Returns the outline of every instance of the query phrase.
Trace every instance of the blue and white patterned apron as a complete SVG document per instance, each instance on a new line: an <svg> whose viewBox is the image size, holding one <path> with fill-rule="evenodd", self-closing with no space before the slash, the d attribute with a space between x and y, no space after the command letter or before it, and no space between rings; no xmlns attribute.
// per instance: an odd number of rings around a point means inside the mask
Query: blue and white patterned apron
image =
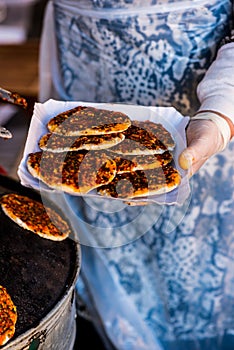
<svg viewBox="0 0 234 350"><path fill-rule="evenodd" d="M82 245L82 280L107 335L118 349L145 350L165 349L188 350L234 350L234 344L234 191L234 143L230 144L225 151L211 158L192 179L192 195L183 207L173 207L152 205L141 207L131 207L102 200L88 200L68 196L67 200L75 215L75 223ZM53 9L55 18L57 61L55 59L52 71L53 93L47 96L61 99L100 102L120 102L147 105L175 106L183 115L192 115L199 105L196 96L196 87L214 58L220 41L229 31L233 2L226 0L162 1L152 0L55 0Z"/></svg>

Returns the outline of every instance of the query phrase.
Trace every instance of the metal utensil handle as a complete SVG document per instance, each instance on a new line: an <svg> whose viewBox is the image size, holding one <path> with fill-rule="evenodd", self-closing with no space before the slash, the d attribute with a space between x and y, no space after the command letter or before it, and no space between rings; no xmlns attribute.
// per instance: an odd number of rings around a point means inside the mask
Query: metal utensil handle
<svg viewBox="0 0 234 350"><path fill-rule="evenodd" d="M4 127L0 126L0 137L3 138L7 139L12 138L12 136L11 132Z"/></svg>

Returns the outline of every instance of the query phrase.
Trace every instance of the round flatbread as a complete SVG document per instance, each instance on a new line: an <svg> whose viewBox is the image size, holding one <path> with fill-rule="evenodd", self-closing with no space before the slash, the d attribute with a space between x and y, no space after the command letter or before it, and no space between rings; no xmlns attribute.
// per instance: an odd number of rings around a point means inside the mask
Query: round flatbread
<svg viewBox="0 0 234 350"><path fill-rule="evenodd" d="M52 133L44 134L39 141L39 147L43 150L53 152L63 152L83 150L93 150L106 149L115 145L123 141L125 137L123 133L117 133L101 135L85 136L76 137L59 135Z"/></svg>
<svg viewBox="0 0 234 350"><path fill-rule="evenodd" d="M50 239L50 240L59 241L63 240L68 237L71 232L69 226L65 220L53 209L49 207L45 207L43 204L28 197L12 193L2 196L0 201L2 209L7 216L20 226L28 230L33 232L43 238Z"/></svg>
<svg viewBox="0 0 234 350"><path fill-rule="evenodd" d="M149 120L141 121L135 120L134 123L135 126L145 130L149 133L155 135L166 148L171 151L173 150L175 146L175 142L171 134L161 123L157 123Z"/></svg>
<svg viewBox="0 0 234 350"><path fill-rule="evenodd" d="M127 155L117 156L113 158L116 163L117 169L117 174L139 170L146 170L153 169L164 166L170 163L173 159L172 153L171 152L167 151L162 154L142 155Z"/></svg>
<svg viewBox="0 0 234 350"><path fill-rule="evenodd" d="M66 152L57 153L47 152L42 152L30 153L27 160L27 166L30 173L35 177L43 181L47 185L52 188L69 193L85 194L96 188L97 188L112 181L116 174L116 163L105 152L99 151L89 151Z"/></svg>
<svg viewBox="0 0 234 350"><path fill-rule="evenodd" d="M0 286L0 346L4 345L5 344L12 338L15 333L15 327L17 320L17 309L12 300L6 289L2 286Z"/></svg>
<svg viewBox="0 0 234 350"><path fill-rule="evenodd" d="M169 131L166 130L162 124L157 124L153 122L149 121L140 121L134 120L129 128L122 133L125 135L125 140L119 144L110 148L110 151L115 153L127 155L138 155L157 154L161 154L168 150L172 151L175 147L175 143Z"/></svg>
<svg viewBox="0 0 234 350"><path fill-rule="evenodd" d="M127 173L117 174L113 181L109 184L98 189L99 194L115 198L131 198L142 197L148 196L157 195L169 192L178 187L181 181L181 177L179 173L173 166L167 164L167 166L155 169L142 171L141 170Z"/></svg>
<svg viewBox="0 0 234 350"><path fill-rule="evenodd" d="M131 125L131 121L129 117L124 113L91 107L82 106L78 106L74 108L59 114L49 120L47 124L48 130L57 134L68 136L94 135L98 135L114 133L121 132L127 129Z"/></svg>

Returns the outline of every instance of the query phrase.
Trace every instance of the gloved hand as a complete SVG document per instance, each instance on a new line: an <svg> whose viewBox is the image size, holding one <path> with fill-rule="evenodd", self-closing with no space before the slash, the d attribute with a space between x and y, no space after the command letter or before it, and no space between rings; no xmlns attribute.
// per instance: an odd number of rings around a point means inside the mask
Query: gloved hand
<svg viewBox="0 0 234 350"><path fill-rule="evenodd" d="M188 170L191 177L196 171L197 172L206 161L209 158L213 155L223 150L226 146L230 139L231 135L230 128L226 120L214 113L206 112L197 114L195 117L192 117L188 125L186 133L187 139L187 148L180 154L179 159L179 164L184 170Z"/></svg>

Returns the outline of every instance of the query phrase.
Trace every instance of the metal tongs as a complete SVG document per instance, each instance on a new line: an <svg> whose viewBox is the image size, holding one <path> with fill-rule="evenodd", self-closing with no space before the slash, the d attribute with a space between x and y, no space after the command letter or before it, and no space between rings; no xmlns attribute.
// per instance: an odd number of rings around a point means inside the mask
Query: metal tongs
<svg viewBox="0 0 234 350"><path fill-rule="evenodd" d="M26 109L28 105L26 99L22 97L17 93L15 92L11 92L5 89L0 87L0 100L2 100L4 102L10 103L16 105L17 105ZM4 127L2 126L0 126L0 137L7 139L12 138L12 136L11 132Z"/></svg>

